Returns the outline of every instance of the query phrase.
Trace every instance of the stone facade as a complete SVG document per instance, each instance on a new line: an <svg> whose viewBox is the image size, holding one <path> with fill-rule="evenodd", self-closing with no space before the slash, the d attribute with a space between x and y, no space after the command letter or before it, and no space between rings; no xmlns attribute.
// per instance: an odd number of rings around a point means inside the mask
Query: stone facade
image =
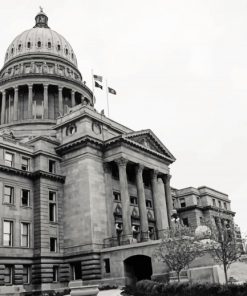
<svg viewBox="0 0 247 296"><path fill-rule="evenodd" d="M215 210L211 203L213 197L222 200L222 205L227 207L227 214L231 213L227 196L205 187L179 190L171 189L170 184L171 175L169 167L176 159L151 130L134 131L116 122L97 112L94 107L95 99L92 92L85 84L77 67L76 58L72 49L65 39L49 28L47 16L41 11L36 17L36 26L18 36L8 48L4 65L0 73L0 100L1 104L0 121L0 198L2 205L0 209L0 292L6 293L6 287L17 286L24 291L67 287L69 281L73 279L82 279L85 283L116 282L123 284L133 282L141 278L166 276L167 267L155 260L153 255L155 249L167 230L172 225L173 201L177 202L186 197L186 207L176 207L182 218L188 215L191 224L198 225L201 215L212 217ZM200 206L196 201L200 197Z"/></svg>

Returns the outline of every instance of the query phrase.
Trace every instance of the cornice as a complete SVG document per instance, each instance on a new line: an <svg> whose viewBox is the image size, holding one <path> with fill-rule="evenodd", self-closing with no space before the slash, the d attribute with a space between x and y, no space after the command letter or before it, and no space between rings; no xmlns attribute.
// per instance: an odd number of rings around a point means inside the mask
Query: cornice
<svg viewBox="0 0 247 296"><path fill-rule="evenodd" d="M186 212L188 211L197 209L203 211L211 210L218 213L220 212L225 214L229 214L230 215L235 216L235 212L234 212L230 210L228 210L216 208L210 205L206 206L194 205L190 205L192 206L189 206L181 208L176 208L177 212L179 213Z"/></svg>
<svg viewBox="0 0 247 296"><path fill-rule="evenodd" d="M32 179L35 179L43 177L44 178L63 183L65 182L65 176L54 174L40 170L34 171L36 172L25 171L11 167L0 165L0 171L2 171L12 175L14 174L15 175L25 177Z"/></svg>
<svg viewBox="0 0 247 296"><path fill-rule="evenodd" d="M94 146L95 147L103 147L103 142L95 138L88 136L83 136L83 137L76 139L68 143L67 143L61 145L56 148L55 149L56 152L61 155L65 154L66 152L74 150L80 147L86 146L90 144Z"/></svg>

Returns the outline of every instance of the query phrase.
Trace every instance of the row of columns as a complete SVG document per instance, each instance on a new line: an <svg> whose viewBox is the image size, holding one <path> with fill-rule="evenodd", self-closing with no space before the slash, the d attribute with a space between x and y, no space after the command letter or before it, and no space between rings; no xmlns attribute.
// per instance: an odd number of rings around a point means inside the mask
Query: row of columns
<svg viewBox="0 0 247 296"><path fill-rule="evenodd" d="M32 120L32 114L33 94L33 84L28 84L28 118ZM44 112L44 118L48 120L48 88L49 84L43 84L44 92L43 91ZM13 108L14 114L14 119L15 121L19 118L17 118L18 112L18 99L19 87L15 85L14 90L14 104ZM6 90L0 90L2 94L2 98L1 119L1 124L4 124L5 122L4 118L6 106ZM58 99L59 113L63 115L63 93L62 95L63 88L62 86L58 86ZM71 103L72 107L75 106L75 91L71 89Z"/></svg>
<svg viewBox="0 0 247 296"><path fill-rule="evenodd" d="M159 176L159 171L152 170L151 182L156 223L156 227L158 232L165 229L171 225L172 203L170 184L171 175L163 175ZM122 235L126 237L132 233L130 206L130 198L128 190L128 185L126 169L128 160L121 158L114 161L118 164L119 176L120 189L122 208L123 231ZM147 234L145 239L148 239L148 221L146 205L145 192L143 178L144 165L138 164L135 169L139 211L140 219L140 229L143 234ZM108 210L110 219L108 227L111 229L111 236L115 236L115 223L113 215L113 202L111 197L111 200L108 204ZM109 164L105 164L106 181L108 190L107 194L110 198L112 195L112 189L111 172Z"/></svg>

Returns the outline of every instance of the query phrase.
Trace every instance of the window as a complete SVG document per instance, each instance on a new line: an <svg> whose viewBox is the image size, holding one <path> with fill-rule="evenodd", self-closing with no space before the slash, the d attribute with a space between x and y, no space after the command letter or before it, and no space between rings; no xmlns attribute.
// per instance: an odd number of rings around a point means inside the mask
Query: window
<svg viewBox="0 0 247 296"><path fill-rule="evenodd" d="M3 224L3 245L6 246L13 246L13 222L11 221L4 221Z"/></svg>
<svg viewBox="0 0 247 296"><path fill-rule="evenodd" d="M27 44L28 49L29 48L31 48L31 43L29 41Z"/></svg>
<svg viewBox="0 0 247 296"><path fill-rule="evenodd" d="M20 52L21 48L21 44L18 45L18 49Z"/></svg>
<svg viewBox="0 0 247 296"><path fill-rule="evenodd" d="M7 152L5 152L5 165L11 167L13 167L14 154Z"/></svg>
<svg viewBox="0 0 247 296"><path fill-rule="evenodd" d="M56 173L56 162L52 160L49 160L49 172L52 173Z"/></svg>
<svg viewBox="0 0 247 296"><path fill-rule="evenodd" d="M57 282L58 280L58 266L53 266L53 282Z"/></svg>
<svg viewBox="0 0 247 296"><path fill-rule="evenodd" d="M25 171L29 171L29 159L25 157L22 157L21 162L21 169Z"/></svg>
<svg viewBox="0 0 247 296"><path fill-rule="evenodd" d="M50 191L49 192L49 221L52 222L56 222L56 192Z"/></svg>
<svg viewBox="0 0 247 296"><path fill-rule="evenodd" d="M82 279L81 263L80 261L76 262L75 262L71 264L71 270L72 280Z"/></svg>
<svg viewBox="0 0 247 296"><path fill-rule="evenodd" d="M152 208L152 201L150 200L146 200L146 207L148 208Z"/></svg>
<svg viewBox="0 0 247 296"><path fill-rule="evenodd" d="M21 247L29 247L30 235L29 236L30 232L30 224L28 223L21 223Z"/></svg>
<svg viewBox="0 0 247 296"><path fill-rule="evenodd" d="M131 196L130 197L130 203L135 205L139 204L138 203L137 197Z"/></svg>
<svg viewBox="0 0 247 296"><path fill-rule="evenodd" d="M12 284L13 282L13 266L11 265L5 265L4 281L5 284Z"/></svg>
<svg viewBox="0 0 247 296"><path fill-rule="evenodd" d="M11 51L12 55L14 52L14 48L12 48Z"/></svg>
<svg viewBox="0 0 247 296"><path fill-rule="evenodd" d="M51 42L48 42L48 48L51 48Z"/></svg>
<svg viewBox="0 0 247 296"><path fill-rule="evenodd" d="M57 238L50 238L50 252L57 252Z"/></svg>
<svg viewBox="0 0 247 296"><path fill-rule="evenodd" d="M181 198L180 200L180 204L181 208L183 207L187 207L186 206L185 198Z"/></svg>
<svg viewBox="0 0 247 296"><path fill-rule="evenodd" d="M66 47L65 52L65 54L68 55L68 49Z"/></svg>
<svg viewBox="0 0 247 296"><path fill-rule="evenodd" d="M26 207L30 206L30 191L25 189L22 189L21 192L21 202L22 206L26 206Z"/></svg>
<svg viewBox="0 0 247 296"><path fill-rule="evenodd" d="M14 204L14 188L10 186L4 186L4 203L9 204Z"/></svg>
<svg viewBox="0 0 247 296"><path fill-rule="evenodd" d="M149 231L148 229L149 238L152 240L156 239L155 238L155 230L153 226L150 226L148 227Z"/></svg>
<svg viewBox="0 0 247 296"><path fill-rule="evenodd" d="M42 42L38 41L37 45L40 49L41 45L41 43Z"/></svg>
<svg viewBox="0 0 247 296"><path fill-rule="evenodd" d="M110 273L110 259L108 258L106 259L104 259L105 273Z"/></svg>
<svg viewBox="0 0 247 296"><path fill-rule="evenodd" d="M222 207L221 202L222 201L218 201L218 205L220 209Z"/></svg>
<svg viewBox="0 0 247 296"><path fill-rule="evenodd" d="M59 43L57 46L57 50L60 51L61 47Z"/></svg>
<svg viewBox="0 0 247 296"><path fill-rule="evenodd" d="M119 192L113 192L114 200L115 201L121 201L121 196Z"/></svg>
<svg viewBox="0 0 247 296"><path fill-rule="evenodd" d="M31 270L30 265L23 265L23 284L29 284L30 282L30 277L31 279L30 273L31 275Z"/></svg>
<svg viewBox="0 0 247 296"><path fill-rule="evenodd" d="M227 205L225 201L224 204L224 208L227 209Z"/></svg>
<svg viewBox="0 0 247 296"><path fill-rule="evenodd" d="M213 203L214 208L216 206L216 202L215 199L212 199Z"/></svg>
<svg viewBox="0 0 247 296"><path fill-rule="evenodd" d="M183 218L182 221L184 226L190 227L189 226L188 218Z"/></svg>

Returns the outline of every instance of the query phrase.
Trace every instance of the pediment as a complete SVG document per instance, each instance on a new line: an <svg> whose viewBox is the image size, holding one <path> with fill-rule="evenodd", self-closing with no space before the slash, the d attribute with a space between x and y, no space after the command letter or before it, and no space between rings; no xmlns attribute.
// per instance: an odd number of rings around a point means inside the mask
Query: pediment
<svg viewBox="0 0 247 296"><path fill-rule="evenodd" d="M166 156L167 157L168 157L173 161L175 161L175 158L171 153L166 147L151 130L143 130L141 131L129 133L124 135L124 138L139 144L140 145L144 148Z"/></svg>

